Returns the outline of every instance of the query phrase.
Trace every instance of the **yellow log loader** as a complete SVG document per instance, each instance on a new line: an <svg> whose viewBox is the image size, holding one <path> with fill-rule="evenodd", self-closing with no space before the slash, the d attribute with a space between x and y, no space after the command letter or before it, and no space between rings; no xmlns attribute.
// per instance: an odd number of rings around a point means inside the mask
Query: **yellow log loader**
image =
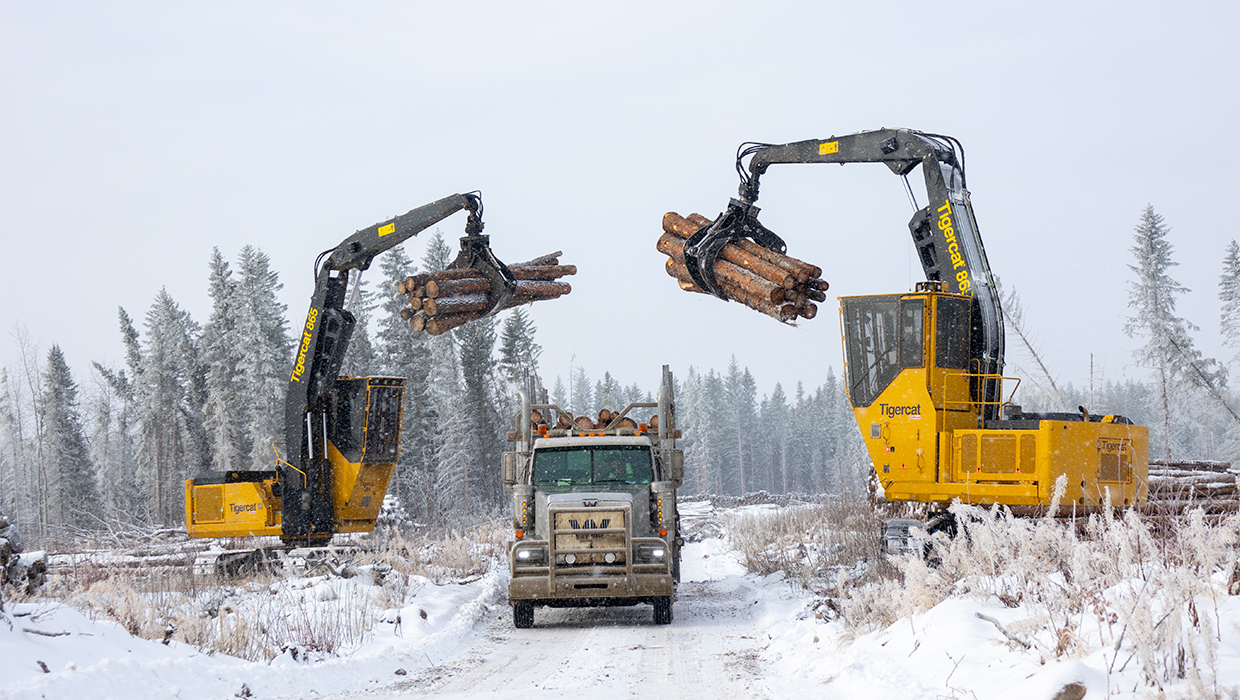
<svg viewBox="0 0 1240 700"><path fill-rule="evenodd" d="M770 165L788 163L882 163L903 179L915 212L908 226L926 279L908 293L840 297L847 395L887 500L922 502L944 507L955 500L978 505L1003 504L1018 513L1042 512L1050 506L1057 481L1063 481L1062 508L1078 513L1145 504L1148 492L1148 429L1118 415L1089 411L1054 413L1025 412L1011 400L1016 387L1004 394L1004 323L998 290L989 267L966 186L963 147L955 138L904 129L883 129L784 144L745 143L738 149L736 166L741 179L739 199L732 199L726 211L691 238L685 255L704 277L713 269L723 243L745 237L770 249L782 249L782 241L757 221L759 180ZM892 521L887 529L888 544L902 549L913 521ZM920 164L928 201L919 207L907 177ZM950 518L937 520L951 528Z"/></svg>
<svg viewBox="0 0 1240 700"><path fill-rule="evenodd" d="M374 527L399 455L404 383L403 377L344 377L339 374L356 321L345 306L350 270L367 270L375 257L458 211L469 212L461 251L449 268L469 268L491 281L487 297L490 312L503 308L517 283L509 269L493 255L483 231L481 194L471 193L452 195L353 233L334 248L321 253L315 264L315 285L308 313L299 331L287 386L283 443L276 443L272 470L221 472L185 481L185 520L189 537L279 536L286 548L218 552L199 558L198 571L230 573L296 548L328 544L335 533L370 532Z"/></svg>

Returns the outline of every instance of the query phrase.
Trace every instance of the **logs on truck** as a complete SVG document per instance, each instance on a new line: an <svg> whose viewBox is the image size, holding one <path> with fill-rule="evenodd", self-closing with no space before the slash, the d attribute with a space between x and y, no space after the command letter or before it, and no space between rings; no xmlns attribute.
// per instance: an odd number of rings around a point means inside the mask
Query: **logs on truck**
<svg viewBox="0 0 1240 700"><path fill-rule="evenodd" d="M821 279L822 268L764 247L746 238L735 238L701 260L713 259L713 275L723 298L739 302L750 308L792 326L798 318L811 319L817 315L817 302L825 301L828 283ZM711 220L699 214L683 217L673 211L663 216L663 235L657 240L656 249L668 257L664 268L683 290L703 294L712 293L699 284L689 266L694 262L686 260L686 246L693 235L711 224Z"/></svg>
<svg viewBox="0 0 1240 700"><path fill-rule="evenodd" d="M493 285L504 281L473 267L453 268L410 276L397 285L397 290L406 296L410 305L400 312L414 330L436 336L489 314L532 302L555 299L571 292L571 286L558 278L576 274L576 266L559 264L560 250L529 261L506 266L512 277L509 283L510 293L492 308Z"/></svg>

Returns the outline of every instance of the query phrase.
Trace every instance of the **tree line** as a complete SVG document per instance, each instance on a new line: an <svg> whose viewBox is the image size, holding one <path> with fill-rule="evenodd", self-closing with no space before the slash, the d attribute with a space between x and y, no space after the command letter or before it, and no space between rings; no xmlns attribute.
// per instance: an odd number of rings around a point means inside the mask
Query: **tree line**
<svg viewBox="0 0 1240 700"><path fill-rule="evenodd" d="M79 386L57 345L44 354L19 332L20 362L0 370L0 508L34 537L119 523L178 526L183 522L184 480L212 470L270 470L283 434L283 403L293 346L286 306L278 302L280 280L263 251L246 245L232 266L217 249L207 264L211 316L201 325L161 289L139 326L123 308L117 314L125 361L117 368L93 362L87 387ZM521 308L432 337L412 331L399 313L405 302L395 285L420 267L398 247L378 258L379 291L370 290L370 279L354 279L347 305L358 321L342 372L356 376L381 375L407 377L401 455L390 490L409 519L452 526L492 516L507 506L496 468L518 405L517 389L543 390L536 327ZM1150 371L1148 379L1058 386L1050 372L1034 375L1018 401L1033 410L1074 410L1078 404L1124 415L1151 428L1151 457L1234 459L1240 442L1237 396L1227 388L1227 368L1240 359L1240 248L1234 240L1225 248L1218 291L1221 333L1236 356L1222 361L1203 357L1192 341L1197 327L1176 315L1175 301L1189 290L1174 280L1170 230L1151 206L1143 212L1135 231L1126 334L1146 339L1133 360ZM677 419L686 453L686 493L833 493L864 488L870 465L848 404L844 380L830 371L824 384L810 388L798 383L789 394L780 383L761 393L750 371L733 360L724 371L690 367L677 373ZM593 382L581 365L547 389L551 401L578 415L654 399L650 388L619 383L608 370ZM436 231L419 265L427 271L445 268L454 253ZM1004 296L1009 326L1024 338L1019 300L1014 290Z"/></svg>

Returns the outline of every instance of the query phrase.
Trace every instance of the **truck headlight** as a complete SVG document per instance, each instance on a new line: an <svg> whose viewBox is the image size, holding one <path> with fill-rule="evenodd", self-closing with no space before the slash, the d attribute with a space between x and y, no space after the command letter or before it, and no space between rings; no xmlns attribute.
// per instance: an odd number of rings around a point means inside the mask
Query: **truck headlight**
<svg viewBox="0 0 1240 700"><path fill-rule="evenodd" d="M659 562L663 561L665 554L665 548L660 546L644 546L638 548L637 555L640 560L648 562Z"/></svg>
<svg viewBox="0 0 1240 700"><path fill-rule="evenodd" d="M543 549L538 547L522 547L515 551L515 557L517 565L531 565L543 561L545 554Z"/></svg>

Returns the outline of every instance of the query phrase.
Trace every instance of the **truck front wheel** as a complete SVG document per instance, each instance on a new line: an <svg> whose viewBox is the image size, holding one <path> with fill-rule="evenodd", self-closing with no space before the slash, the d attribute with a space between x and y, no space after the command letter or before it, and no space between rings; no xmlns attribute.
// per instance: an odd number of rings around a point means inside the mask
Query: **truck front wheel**
<svg viewBox="0 0 1240 700"><path fill-rule="evenodd" d="M532 628L534 621L534 606L532 601L517 601L513 603L513 619L515 627L521 629Z"/></svg>
<svg viewBox="0 0 1240 700"><path fill-rule="evenodd" d="M654 623L660 625L666 625L671 623L673 618L672 604L672 600L671 596L662 596L654 598L653 603L654 612L653 617Z"/></svg>

